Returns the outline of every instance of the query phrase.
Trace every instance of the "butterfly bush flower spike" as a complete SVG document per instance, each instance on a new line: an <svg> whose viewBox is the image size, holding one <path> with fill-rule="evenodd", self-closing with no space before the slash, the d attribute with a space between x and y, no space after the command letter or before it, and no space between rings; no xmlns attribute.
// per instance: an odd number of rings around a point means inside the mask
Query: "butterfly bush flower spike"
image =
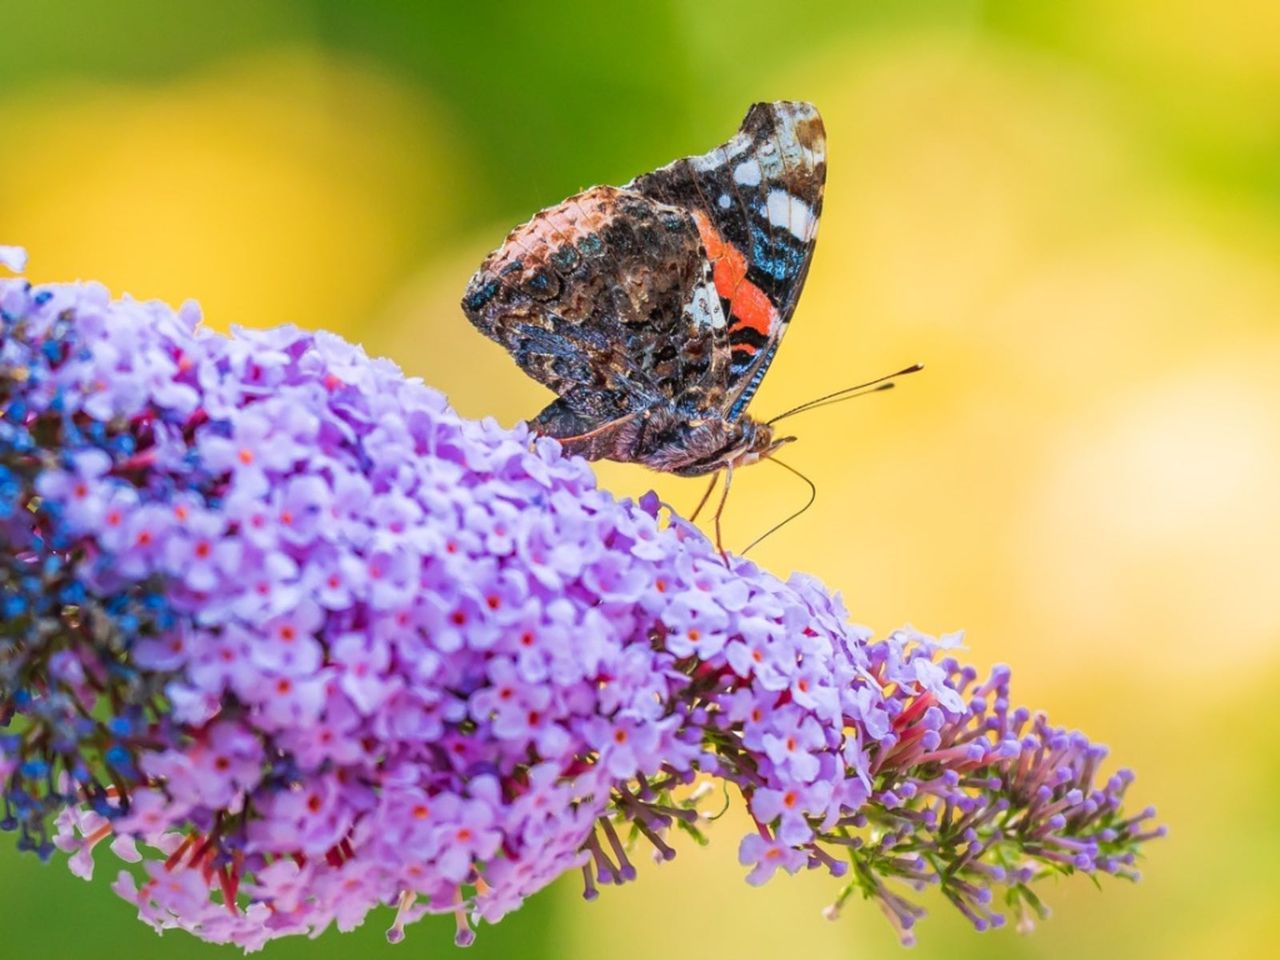
<svg viewBox="0 0 1280 960"><path fill-rule="evenodd" d="M914 893L932 884L980 929L1043 913L1035 882L1054 872L1133 877L1139 847L1160 830L1122 806L1132 775L1104 770L1104 750L1010 702L1008 669L980 677L943 642L906 629L874 641L820 583L797 575L785 583L743 559L729 558L655 500L619 501L596 487L588 466L548 439L459 417L438 393L335 336L288 327L224 336L201 327L197 309L114 299L97 283L32 285L19 278L0 280L0 825L42 859L63 851L80 877L114 860L112 888L149 924L255 950L276 937L356 928L373 908L386 907L392 941L425 912L454 915L461 945L565 872L579 872L587 895L634 878L637 846L674 857L676 832L703 835L710 783L741 794L754 824L738 849L749 882L810 868L838 877L834 913L855 895L875 900L908 942L920 914Z"/></svg>

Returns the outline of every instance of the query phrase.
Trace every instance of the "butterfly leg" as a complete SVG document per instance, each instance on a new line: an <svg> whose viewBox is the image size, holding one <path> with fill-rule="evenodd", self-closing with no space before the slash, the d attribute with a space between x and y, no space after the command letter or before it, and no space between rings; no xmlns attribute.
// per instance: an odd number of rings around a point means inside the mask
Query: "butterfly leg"
<svg viewBox="0 0 1280 960"><path fill-rule="evenodd" d="M712 475L710 484L690 516L689 521L691 524L695 523L702 510L705 506L714 490L719 479L719 473L718 471Z"/></svg>
<svg viewBox="0 0 1280 960"><path fill-rule="evenodd" d="M728 554L723 546L721 527L721 519L727 500L731 486L733 471L732 465L727 465L725 469L725 481L719 504L714 516L715 541L717 549L720 553L727 567L729 564Z"/></svg>

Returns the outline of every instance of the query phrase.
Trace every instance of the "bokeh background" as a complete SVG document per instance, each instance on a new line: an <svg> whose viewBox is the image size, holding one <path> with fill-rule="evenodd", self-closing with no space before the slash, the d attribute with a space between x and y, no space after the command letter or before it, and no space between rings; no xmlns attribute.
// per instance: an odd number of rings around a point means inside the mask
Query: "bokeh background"
<svg viewBox="0 0 1280 960"><path fill-rule="evenodd" d="M0 242L26 244L36 279L96 278L139 296L200 300L215 327L293 322L340 331L448 392L461 412L511 423L540 409L546 394L464 321L456 302L471 271L512 224L590 183L615 182L726 138L753 99L811 98L826 116L830 154L829 194L816 259L791 333L753 408L766 413L918 360L929 368L892 393L806 415L788 461L819 485L817 506L757 548L758 560L782 575L800 568L843 590L854 617L883 631L908 621L933 632L965 626L972 660L1014 664L1016 697L1101 740L1138 773L1134 804L1157 802L1173 836L1152 847L1141 885L1064 880L1045 891L1056 915L1033 936L974 932L935 899L914 957L1274 957L1280 768L1280 268L1280 6L1268 0L1089 0L574 3L287 0L0 0ZM587 906L566 880L478 939L475 957L629 960L670 954L870 959L903 955L874 905L853 903L838 924L819 918L833 883L807 876L749 889L733 859L740 823L718 823L712 843ZM3 956L196 958L230 954L176 933L158 941L106 887L14 854L0 849ZM728 513L727 542L741 545L803 502L805 489L785 472L764 465L739 475ZM447 923L419 925L406 946L386 947L380 917L352 936L270 946L274 958L451 954ZM701 486L606 464L601 481L621 494L656 488L687 511Z"/></svg>

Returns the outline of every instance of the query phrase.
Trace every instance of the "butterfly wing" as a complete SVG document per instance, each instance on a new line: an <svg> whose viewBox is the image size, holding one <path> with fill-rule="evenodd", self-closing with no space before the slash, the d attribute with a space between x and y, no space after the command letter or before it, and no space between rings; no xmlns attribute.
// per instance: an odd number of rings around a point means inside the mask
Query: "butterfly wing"
<svg viewBox="0 0 1280 960"><path fill-rule="evenodd" d="M628 459L638 412L672 405L674 397L697 397L702 389L714 391L700 403L719 404L725 378L721 362L728 354L714 345L724 340L725 320L695 222L687 212L666 206L652 198L612 187L594 187L538 214L514 230L473 276L463 297L463 310L479 330L506 348L527 374L560 395L533 423L536 430L562 439L585 438L569 448L585 455Z"/></svg>
<svg viewBox="0 0 1280 960"><path fill-rule="evenodd" d="M822 205L826 171L825 132L818 111L809 103L781 101L752 105L735 137L704 155L684 158L636 178L623 188L691 213L712 268L715 286L727 324L729 356L721 412L730 421L739 418L761 382L793 314L811 261Z"/></svg>
<svg viewBox="0 0 1280 960"><path fill-rule="evenodd" d="M821 120L812 105L782 101L752 106L735 137L704 155L681 159L618 188L594 187L542 212L514 230L473 276L462 301L465 313L480 331L505 347L526 373L560 396L532 422L536 430L563 439L570 450L595 458L642 459L646 412L661 409L678 417L738 419L762 380L795 308L813 252L825 177L825 139Z"/></svg>

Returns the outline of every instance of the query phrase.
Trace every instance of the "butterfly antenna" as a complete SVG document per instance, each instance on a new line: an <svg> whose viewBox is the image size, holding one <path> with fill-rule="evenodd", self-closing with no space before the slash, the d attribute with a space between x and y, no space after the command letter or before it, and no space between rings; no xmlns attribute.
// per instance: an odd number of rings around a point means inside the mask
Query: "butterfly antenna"
<svg viewBox="0 0 1280 960"><path fill-rule="evenodd" d="M751 542L740 554L744 556L752 549L764 540L785 526L805 513L815 503L817 492L816 485L805 475L774 457L768 457L768 461L776 464L801 479L809 487L809 497L804 506L773 526L763 534Z"/></svg>
<svg viewBox="0 0 1280 960"><path fill-rule="evenodd" d="M894 386L893 381L897 378L922 370L924 365L917 363L893 373L813 399L790 409L770 419L767 423L771 425L783 419L827 405L858 396L890 389Z"/></svg>

